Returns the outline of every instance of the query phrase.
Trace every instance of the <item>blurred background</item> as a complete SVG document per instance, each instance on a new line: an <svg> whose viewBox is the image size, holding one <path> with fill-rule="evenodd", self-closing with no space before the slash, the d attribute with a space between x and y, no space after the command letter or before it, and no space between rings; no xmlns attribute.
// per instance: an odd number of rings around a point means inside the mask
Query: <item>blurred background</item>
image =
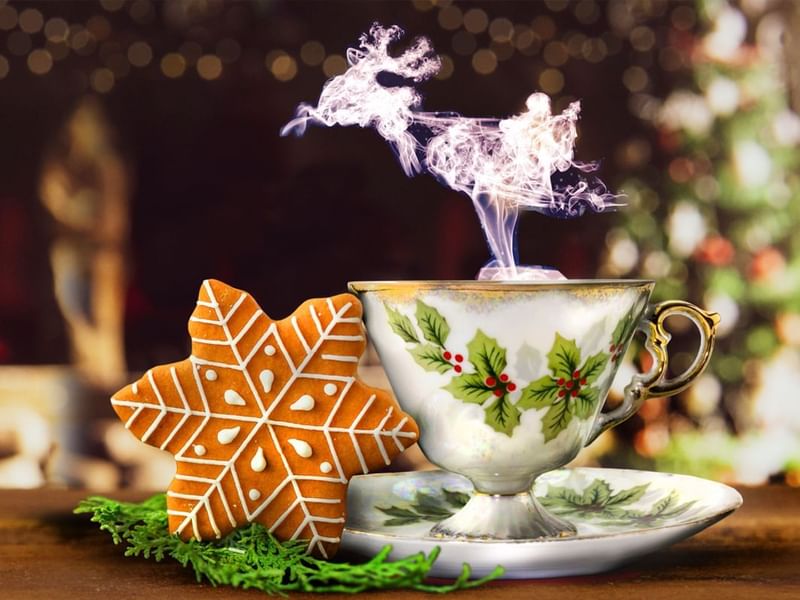
<svg viewBox="0 0 800 600"><path fill-rule="evenodd" d="M529 212L522 217L519 242L522 262L553 265L569 277L656 278L656 299L685 298L722 315L713 364L691 389L677 397L651 400L635 418L601 438L578 459L584 464L656 468L747 484L777 480L800 486L800 120L800 4L789 0L570 0L470 2L439 0L344 2L87 0L82 2L0 2L0 487L33 487L51 483L107 490L122 486L164 488L172 476L173 459L131 437L111 412L108 395L152 365L183 359L190 349L185 326L202 279L212 276L251 292L274 319L288 315L303 299L344 291L348 279L472 278L489 256L470 200L426 177L406 178L385 142L373 131L353 128L311 129L302 139L277 136L300 100L315 103L324 81L346 69L345 52L374 21L403 26L411 37L428 35L443 60L440 75L422 86L426 109L501 117L520 112L532 91L547 92L558 112L576 98L583 102L577 158L603 161L600 174L612 190L626 194L625 208L565 222ZM675 370L687 365L696 342L686 322L672 324ZM640 352L632 348L609 401L614 403L639 361ZM384 381L374 353L361 365L370 382Z"/></svg>

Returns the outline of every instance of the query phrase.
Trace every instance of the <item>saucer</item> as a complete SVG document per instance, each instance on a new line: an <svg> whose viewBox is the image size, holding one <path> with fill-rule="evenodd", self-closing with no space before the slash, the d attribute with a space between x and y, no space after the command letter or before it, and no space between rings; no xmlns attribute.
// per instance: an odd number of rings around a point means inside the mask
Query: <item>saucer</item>
<svg viewBox="0 0 800 600"><path fill-rule="evenodd" d="M341 550L372 557L385 545L392 545L391 559L397 559L420 552L430 553L437 545L442 550L430 573L431 577L454 578L460 575L463 563L470 564L473 578L489 574L499 564L505 568L504 578L538 578L593 574L613 569L627 562L691 536L727 516L741 505L742 499L737 491L723 484L690 476L631 470L591 468L559 469L540 476L534 487L534 494L546 508L576 525L578 534L572 537L513 540L451 539L431 537L428 532L435 523L448 517L466 503L473 491L471 483L461 476L443 471L427 471L359 476L351 480L348 493L348 518L341 544Z"/></svg>

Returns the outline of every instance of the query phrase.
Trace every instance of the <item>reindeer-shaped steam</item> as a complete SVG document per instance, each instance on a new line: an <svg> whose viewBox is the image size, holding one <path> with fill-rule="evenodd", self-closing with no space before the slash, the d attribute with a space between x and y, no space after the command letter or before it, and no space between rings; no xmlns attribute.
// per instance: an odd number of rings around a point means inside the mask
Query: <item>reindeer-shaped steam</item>
<svg viewBox="0 0 800 600"><path fill-rule="evenodd" d="M304 103L299 106L295 118L282 129L281 134L303 135L308 124L372 127L392 145L407 176L427 171L452 188L470 196L477 211L494 259L486 271L502 278L531 277L517 272L516 227L520 210L531 210L562 218L580 216L588 209L598 212L617 206L616 199L593 174L597 164L574 162L573 155L580 104L574 101L561 115L553 115L547 95L535 92L527 100L525 113L505 119L467 118L454 113L421 112L422 95L412 86L437 74L441 64L427 38L418 38L400 57L389 56L389 44L402 37L403 31L397 26L386 28L374 23L368 34L361 35L358 49L350 48L347 53L349 69L325 83L316 108Z"/></svg>

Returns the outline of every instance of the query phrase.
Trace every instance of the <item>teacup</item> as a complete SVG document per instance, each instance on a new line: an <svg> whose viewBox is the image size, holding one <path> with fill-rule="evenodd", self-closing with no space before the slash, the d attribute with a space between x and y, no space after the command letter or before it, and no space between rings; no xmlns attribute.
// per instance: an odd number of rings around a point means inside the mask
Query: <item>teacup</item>
<svg viewBox="0 0 800 600"><path fill-rule="evenodd" d="M572 524L547 512L530 493L536 476L567 464L599 434L632 416L648 397L670 395L685 389L704 369L711 354L718 317L682 300L648 305L653 281L574 280L551 282L412 281L394 282L353 282L348 285L363 301L367 331L374 343L399 403L419 424L421 450L435 465L470 478L476 493L458 513L432 527L431 535L477 538L525 539L575 534ZM679 314L691 320L700 332L700 347L685 373L667 379L669 333L663 328L666 317ZM644 332L644 346L654 359L648 372L635 375L625 389L623 404L607 413L602 410L607 393L635 331Z"/></svg>

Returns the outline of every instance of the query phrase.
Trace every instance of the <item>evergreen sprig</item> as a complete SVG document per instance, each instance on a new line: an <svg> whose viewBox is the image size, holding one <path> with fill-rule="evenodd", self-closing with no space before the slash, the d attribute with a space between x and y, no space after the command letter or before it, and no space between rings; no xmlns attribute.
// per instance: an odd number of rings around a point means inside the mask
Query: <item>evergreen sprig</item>
<svg viewBox="0 0 800 600"><path fill-rule="evenodd" d="M479 586L502 575L503 569L499 566L486 577L470 582L470 568L465 563L459 577L450 584L437 584L426 582L426 577L441 551L437 546L427 555L421 553L395 561L387 561L392 546L386 546L375 556L365 563L355 564L322 560L307 553L306 543L302 541L278 542L263 526L254 523L233 532L221 540L204 542L192 541L186 542L168 532L168 523L165 494L158 494L140 503L127 503L96 496L83 500L75 509L75 514L91 514L93 522L99 523L101 529L110 533L115 544L126 543L125 556L142 556L160 561L167 557L175 559L184 567L191 566L198 580L207 579L211 584L257 589L267 593L284 595L290 591L355 593L368 590L407 589L437 593L445 593Z"/></svg>

